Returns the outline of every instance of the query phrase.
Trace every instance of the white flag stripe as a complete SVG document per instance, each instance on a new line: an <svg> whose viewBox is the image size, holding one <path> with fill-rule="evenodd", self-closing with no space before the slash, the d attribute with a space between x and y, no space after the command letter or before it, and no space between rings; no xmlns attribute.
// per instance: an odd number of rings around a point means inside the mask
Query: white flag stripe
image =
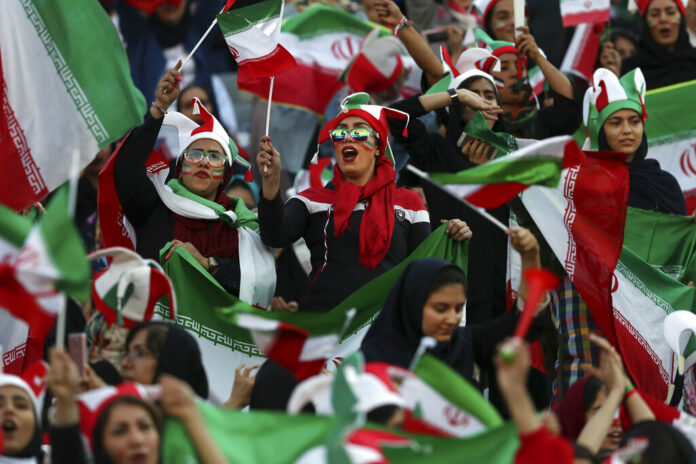
<svg viewBox="0 0 696 464"><path fill-rule="evenodd" d="M275 40L269 39L276 35L277 31L280 27L280 18L277 17L265 22L257 24L241 32L233 33L229 33L225 35L226 43L235 50L237 54L235 58L240 65L249 60L257 60L269 54L276 48L277 44Z"/></svg>
<svg viewBox="0 0 696 464"><path fill-rule="evenodd" d="M299 361L303 362L321 359L327 359L335 348L339 341L339 334L328 334L328 335L309 337L305 342L299 358Z"/></svg>
<svg viewBox="0 0 696 464"><path fill-rule="evenodd" d="M60 277L58 269L56 268L48 251L41 232L40 226L36 225L31 230L26 240L24 245L18 254L15 263L15 277L30 293L39 294L53 293L55 286L55 282Z"/></svg>
<svg viewBox="0 0 696 464"><path fill-rule="evenodd" d="M68 166L56 166L56 159L70 159L73 151L70 146L59 143L51 135L59 134L62 140L80 141L80 167L84 167L98 153L98 144L78 110L70 93L83 93L65 61L55 47L53 56L48 55L45 47L19 1L3 2L3 11L0 15L0 54L3 66L3 75L7 88L9 102L22 129L35 164L33 168L31 163L25 164L25 168L43 182L48 190L53 190L63 183L67 176ZM44 30L43 38L50 39L50 35ZM18 72L30 68L32 72ZM25 23L19 22L15 18L22 18ZM56 62L61 70L56 71Z"/></svg>
<svg viewBox="0 0 696 464"><path fill-rule="evenodd" d="M266 331L274 331L278 329L280 322L272 320L246 313L241 313L236 316L237 318L237 324L241 327L251 330Z"/></svg>

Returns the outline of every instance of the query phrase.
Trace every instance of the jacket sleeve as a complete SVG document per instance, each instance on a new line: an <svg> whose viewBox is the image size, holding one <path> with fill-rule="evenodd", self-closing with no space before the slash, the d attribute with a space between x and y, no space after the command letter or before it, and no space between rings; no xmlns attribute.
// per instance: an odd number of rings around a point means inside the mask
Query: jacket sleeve
<svg viewBox="0 0 696 464"><path fill-rule="evenodd" d="M476 363L483 368L493 368L493 361L498 345L508 337L513 336L520 313L516 308L516 301L512 309L498 317L483 324L477 325L472 328L472 335L474 351L474 358ZM525 338L528 342L537 341L540 337L544 329L550 322L550 311L548 306L541 310L536 316L533 321L529 331Z"/></svg>
<svg viewBox="0 0 696 464"><path fill-rule="evenodd" d="M279 194L272 200L266 200L262 195L258 205L258 214L260 233L263 243L269 246L277 248L283 248L290 245L303 236L306 229L310 214L306 206L298 199L292 198L283 204Z"/></svg>
<svg viewBox="0 0 696 464"><path fill-rule="evenodd" d="M89 462L78 424L63 428L50 427L51 451L51 462L54 464L87 464Z"/></svg>
<svg viewBox="0 0 696 464"><path fill-rule="evenodd" d="M154 146L164 118L155 119L148 112L142 125L134 129L128 136L121 147L116 159L114 167L114 182L117 195L124 213L133 226L138 227L149 219L149 214L153 210L160 200L154 186L147 176L145 166Z"/></svg>
<svg viewBox="0 0 696 464"><path fill-rule="evenodd" d="M408 254L412 253L422 242L424 240L428 237L431 232L431 226L429 222L419 222L412 224L409 234L408 241Z"/></svg>
<svg viewBox="0 0 696 464"><path fill-rule="evenodd" d="M241 272L238 259L232 258L215 257L219 264L218 270L213 277L227 292L236 296L239 296Z"/></svg>

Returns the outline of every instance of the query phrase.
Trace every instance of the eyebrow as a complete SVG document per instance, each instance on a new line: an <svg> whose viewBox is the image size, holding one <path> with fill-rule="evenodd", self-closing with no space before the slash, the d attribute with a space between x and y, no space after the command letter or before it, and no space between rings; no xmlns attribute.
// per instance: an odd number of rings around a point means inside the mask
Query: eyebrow
<svg viewBox="0 0 696 464"><path fill-rule="evenodd" d="M368 123L364 122L358 122L354 123L354 126L360 125L361 126L370 127ZM339 127L348 127L348 124L344 123L340 123L336 126Z"/></svg>

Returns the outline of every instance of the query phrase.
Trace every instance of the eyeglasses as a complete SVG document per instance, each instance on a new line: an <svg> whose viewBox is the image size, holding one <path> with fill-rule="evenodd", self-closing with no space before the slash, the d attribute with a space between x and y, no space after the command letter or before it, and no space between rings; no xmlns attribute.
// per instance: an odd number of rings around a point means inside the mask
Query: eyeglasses
<svg viewBox="0 0 696 464"><path fill-rule="evenodd" d="M334 129L329 131L329 135L332 141L335 143L341 142L345 140L347 135L350 134L351 138L354 142L365 142L372 133L379 139L379 135L375 130L368 128L359 127L357 128L348 129L346 128L340 128Z"/></svg>
<svg viewBox="0 0 696 464"><path fill-rule="evenodd" d="M197 164L201 162L204 157L207 159L208 164L212 167L222 167L226 160L225 154L218 152L206 152L202 150L196 149L188 149L183 151L184 159L190 164Z"/></svg>

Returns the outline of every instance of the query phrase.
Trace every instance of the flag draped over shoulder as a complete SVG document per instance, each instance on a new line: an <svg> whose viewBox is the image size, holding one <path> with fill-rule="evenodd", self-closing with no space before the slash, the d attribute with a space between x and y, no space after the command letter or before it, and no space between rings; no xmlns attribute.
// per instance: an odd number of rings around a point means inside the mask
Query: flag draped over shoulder
<svg viewBox="0 0 696 464"><path fill-rule="evenodd" d="M648 157L658 159L661 168L674 176L680 185L685 197L687 208L687 212L691 213L696 207L696 119L689 117L679 117L683 112L685 108L692 108L696 103L696 80L651 90L646 93L645 104L648 117L645 122L645 132L649 143Z"/></svg>
<svg viewBox="0 0 696 464"><path fill-rule="evenodd" d="M58 191L44 213L36 224L7 208L0 205L0 307L10 314L3 317L3 327L14 325L12 318L23 320L28 326L29 333L41 342L50 330L57 315L64 303L65 293L83 301L89 299L90 270L81 239L68 212L68 190L66 186ZM17 338L3 331L3 337L0 341L4 353L12 352L15 348L26 342L27 333Z"/></svg>
<svg viewBox="0 0 696 464"><path fill-rule="evenodd" d="M0 121L0 160L3 165L4 180L0 185L0 202L16 210L22 209L41 199L69 178L74 153L79 153L79 169L88 164L101 149L141 122L146 109L144 98L132 83L125 52L113 25L100 5L90 0L11 0L3 3L0 19L0 94L3 116Z"/></svg>
<svg viewBox="0 0 696 464"><path fill-rule="evenodd" d="M557 258L587 304L595 320L607 339L616 345L612 312L612 278L622 247L628 195L628 168L625 162L625 155L619 153L585 152L585 159L579 164L564 170L557 189L531 187L522 193L522 202L548 243Z"/></svg>
<svg viewBox="0 0 696 464"><path fill-rule="evenodd" d="M373 25L337 8L313 3L305 12L286 19L283 23L280 36L280 44L295 58L297 65L276 76L274 86L273 102L279 104L307 110L322 115L334 95L345 84L339 81L340 76L353 57L359 52L361 40L373 29ZM250 92L263 99L268 99L269 83L266 79L249 82L240 82L240 89Z"/></svg>
<svg viewBox="0 0 696 464"><path fill-rule="evenodd" d="M502 205L532 185L543 185L549 187L557 187L563 168L578 164L582 159L582 152L571 136L561 136L543 140L482 165L456 173L438 173L430 174L430 179L442 185L451 192L478 206L491 209Z"/></svg>
<svg viewBox="0 0 696 464"><path fill-rule="evenodd" d="M617 340L624 362L639 390L662 400L667 398L669 386L673 383L677 369L677 360L664 338L663 323L667 315L677 310L696 311L696 288L685 285L696 277L696 229L691 218L664 214L629 208L626 220L623 249L614 274L615 280L613 289L614 323ZM692 337L684 352L686 369L696 363L696 342Z"/></svg>
<svg viewBox="0 0 696 464"><path fill-rule="evenodd" d="M282 14L284 4L283 0L228 0L227 4L221 13L217 15L217 22L224 36L229 49L239 66L238 75L238 83L273 76L289 69L296 65L294 58L279 42Z"/></svg>
<svg viewBox="0 0 696 464"><path fill-rule="evenodd" d="M560 0L560 9L564 28L579 25L585 23L604 23L610 19L610 0Z"/></svg>

